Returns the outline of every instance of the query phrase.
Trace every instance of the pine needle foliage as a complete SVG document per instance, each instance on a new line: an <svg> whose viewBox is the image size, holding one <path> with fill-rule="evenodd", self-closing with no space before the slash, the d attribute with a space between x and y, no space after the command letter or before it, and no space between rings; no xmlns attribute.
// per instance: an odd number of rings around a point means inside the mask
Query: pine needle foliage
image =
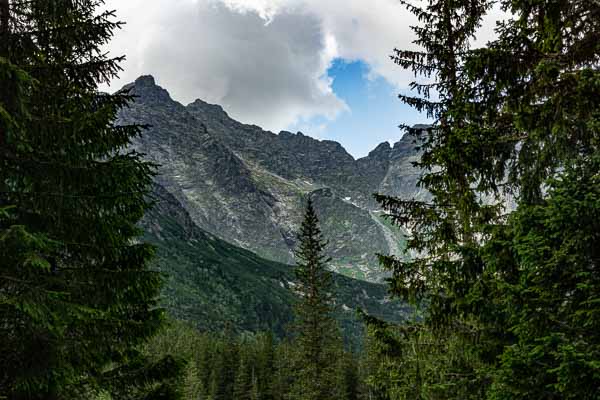
<svg viewBox="0 0 600 400"><path fill-rule="evenodd" d="M116 76L121 58L108 58L102 50L120 25L111 11L101 11L102 0L1 0L0 6L0 232L0 393L12 399L54 399L86 397L98 391L106 368L136 358L136 348L159 327L163 315L156 303L161 277L146 267L154 248L135 239L141 234L136 224L150 205L146 197L155 167L142 160L141 155L128 149L132 139L142 132L143 126L114 126L117 112L133 99L125 93L110 95L97 92L98 85Z"/></svg>
<svg viewBox="0 0 600 400"><path fill-rule="evenodd" d="M493 179L482 179L484 173L503 174L489 153L503 153L503 148L491 148L481 145L488 141L488 133L471 114L473 90L464 68L471 50L471 41L491 3L485 0L434 0L417 2L402 2L418 19L420 25L412 27L416 37L414 43L420 50L395 50L391 58L399 66L412 70L419 79L411 84L414 95L400 95L400 100L426 114L434 123L425 129L401 126L407 135L411 135L422 151L421 159L416 164L423 172L418 184L430 193L428 200L403 199L377 194L376 199L388 213L393 222L403 226L411 235L407 242L407 249L414 257L379 256L382 266L391 271L390 288L393 294L411 302L417 307L426 302L425 322L416 318L402 336L402 346L415 346L424 337L433 337L439 350L457 342L474 349L474 354L468 358L486 358L485 350L481 348L482 323L472 315L479 315L480 303L472 302L469 292L479 284L482 271L482 262L479 254L479 227L496 221L498 206L481 204L479 192L494 191ZM397 398L466 398L456 387L482 387L488 383L487 372L476 363L453 362L450 358L439 357L436 361L443 374L426 373L427 368L403 368L404 372L413 371L415 381L410 389L395 391ZM415 363L420 354L434 365L431 348L416 349ZM453 376L453 385L444 385L444 376ZM452 336L452 341L442 339Z"/></svg>
<svg viewBox="0 0 600 400"><path fill-rule="evenodd" d="M294 332L296 336L294 343L297 347L296 363L297 367L291 398L310 400L334 399L336 367L335 363L340 353L341 336L333 315L333 287L332 274L327 268L328 258L323 254L326 244L321 232L317 215L311 199L309 197L305 214L298 237L299 243L296 253L297 264L295 269L296 279L295 290L299 298L295 308Z"/></svg>
<svg viewBox="0 0 600 400"><path fill-rule="evenodd" d="M446 369L452 380L432 382L429 388L462 381L477 388L476 398L513 399L540 398L594 398L598 392L598 335L596 315L598 270L597 245L596 209L598 205L595 180L599 172L597 161L600 139L600 2L585 0L428 0L402 3L420 20L414 29L419 51L396 50L392 58L401 67L410 69L424 81L412 83L415 96L400 95L401 100L428 115L434 121L431 127L422 131L404 127L424 151L418 165L424 171L419 184L432 195L428 201L376 196L396 224L403 225L412 235L407 244L413 258L407 261L383 255L380 262L392 272L391 292L416 304L427 303L425 319L414 323L412 340L432 335L436 343L459 343L468 357L457 366L443 360L442 354L423 349L421 355L432 356L440 369ZM508 14L496 27L496 38L481 49L470 47L480 21L495 3ZM467 398L467 394L436 394L424 387L418 394L424 398Z"/></svg>

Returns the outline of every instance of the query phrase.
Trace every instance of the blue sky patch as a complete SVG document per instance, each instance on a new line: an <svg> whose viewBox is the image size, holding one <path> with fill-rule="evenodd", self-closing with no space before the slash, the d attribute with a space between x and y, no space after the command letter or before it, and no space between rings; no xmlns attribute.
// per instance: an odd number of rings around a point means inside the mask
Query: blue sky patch
<svg viewBox="0 0 600 400"><path fill-rule="evenodd" d="M425 116L418 113L410 107L400 102L397 96L399 90L382 77L373 75L368 64L361 61L348 61L336 58L327 72L328 76L333 79L332 86L334 93L348 105L349 110L341 113L333 122L323 117L316 117L309 120L300 121L287 129L293 132L300 131L306 134L323 139L333 140L341 142L348 152L357 158L365 156L379 144L385 141L395 142L399 140L403 133L397 126L403 122L410 125L427 122Z"/></svg>

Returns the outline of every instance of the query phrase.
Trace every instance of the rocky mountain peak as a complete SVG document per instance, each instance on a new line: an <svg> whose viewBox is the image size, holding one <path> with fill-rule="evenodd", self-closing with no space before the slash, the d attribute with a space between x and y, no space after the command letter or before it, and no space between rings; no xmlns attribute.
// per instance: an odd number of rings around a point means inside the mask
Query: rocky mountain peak
<svg viewBox="0 0 600 400"><path fill-rule="evenodd" d="M196 225L220 238L272 260L292 262L296 233L301 220L306 195L313 196L322 220L323 231L332 244L328 251L335 261L332 268L362 279L379 279L380 275L375 254L398 250L386 238L392 235L399 243L402 239L401 232L389 233L378 218L378 206L371 195L376 192L410 198L420 195L416 183L420 174L411 163L420 157L414 147L413 138L405 136L392 148L388 142L381 143L365 157L355 160L339 142L317 139L303 134L283 131L276 134L254 125L247 125L230 118L221 106L198 99L185 107L172 99L166 90L157 85L153 77L146 74L126 87L137 97L132 105L122 110L119 117L119 123L145 123L152 126L136 143L136 149L146 155L147 159L160 165L156 181L177 199Z"/></svg>
<svg viewBox="0 0 600 400"><path fill-rule="evenodd" d="M419 139L412 135L405 133L398 142L394 144L391 155L392 158L404 157L416 154L417 153L416 149L419 145ZM422 127L422 129L426 129L429 126L425 125L416 125L413 127L417 128Z"/></svg>
<svg viewBox="0 0 600 400"><path fill-rule="evenodd" d="M151 75L142 75L135 80L134 84L139 87L152 87L156 86L156 82L154 77Z"/></svg>
<svg viewBox="0 0 600 400"><path fill-rule="evenodd" d="M211 104L200 99L196 99L195 101L187 105L186 108L191 112L201 118L212 119L220 119L229 118L229 116L225 110L221 106L217 104Z"/></svg>
<svg viewBox="0 0 600 400"><path fill-rule="evenodd" d="M296 136L294 133L287 131L283 130L278 133L280 134L278 134L280 138L292 138Z"/></svg>
<svg viewBox="0 0 600 400"><path fill-rule="evenodd" d="M157 85L153 76L149 75L143 75L136 79L134 82L124 86L122 90L130 90L130 94L137 96L136 102L143 104L152 105L165 104L174 103L174 102L167 90Z"/></svg>
<svg viewBox="0 0 600 400"><path fill-rule="evenodd" d="M368 156L366 157L373 159L379 159L381 160L389 158L389 155L392 150L390 143L386 141L379 144L376 148L369 152Z"/></svg>

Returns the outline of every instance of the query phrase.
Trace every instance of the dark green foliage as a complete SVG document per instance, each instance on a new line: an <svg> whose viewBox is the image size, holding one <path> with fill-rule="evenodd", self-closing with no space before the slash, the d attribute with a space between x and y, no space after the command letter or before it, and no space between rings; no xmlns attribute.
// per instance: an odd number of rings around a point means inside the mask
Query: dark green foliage
<svg viewBox="0 0 600 400"><path fill-rule="evenodd" d="M236 383L235 379L241 376L235 372L240 368L239 349L237 341L228 335L225 335L222 340L216 342L213 351L213 360L211 364L211 372L207 389L209 397L215 399L224 399L233 398ZM238 391L238 395L243 394Z"/></svg>
<svg viewBox="0 0 600 400"><path fill-rule="evenodd" d="M292 340L277 341L268 333L235 336L211 333L201 333L188 325L177 321L171 321L143 348L143 355L151 360L167 360L174 354L186 360L184 379L177 380L179 391L183 393L183 399L238 400L242 399L259 400L286 400L297 398L298 394L295 390L298 367L296 362L299 354L298 344ZM360 382L358 362L354 356L348 353L344 353L337 357L329 360L334 370L332 393L330 399L341 400L354 400L359 398Z"/></svg>
<svg viewBox="0 0 600 400"><path fill-rule="evenodd" d="M298 237L299 243L296 253L297 264L295 270L296 278L294 290L298 296L294 314L295 318L293 327L297 352L297 368L292 389L292 399L321 400L336 398L334 390L335 362L341 353L341 336L333 315L333 282L332 274L327 268L328 258L323 254L326 244L321 232L318 219L310 199L309 198L304 219Z"/></svg>
<svg viewBox="0 0 600 400"><path fill-rule="evenodd" d="M181 322L172 321L154 338L144 347L144 355L153 359L167 359L174 354L187 360L186 373L183 380L179 380L179 389L184 394L183 398L190 399L239 400L237 399L268 400L288 399L289 387L279 386L278 378L283 375L289 377L287 366L289 366L291 358L285 343L277 344L270 333L236 336L226 334L202 333Z"/></svg>
<svg viewBox="0 0 600 400"><path fill-rule="evenodd" d="M248 360L246 356L242 354L240 357L240 362L238 366L237 373L235 379L235 383L233 391L233 398L243 400L249 400L252 398L253 390L253 384L255 379L253 366L248 365Z"/></svg>
<svg viewBox="0 0 600 400"><path fill-rule="evenodd" d="M423 8L406 5L423 24L414 29L423 52L397 51L394 60L402 66L434 79L434 83L412 85L423 98L401 97L405 102L427 112L435 120L433 127L421 132L408 129L425 150L419 165L425 172L419 183L433 195L430 203L377 196L395 222L404 226L413 234L406 246L418 257L408 261L381 256L382 264L392 270L391 290L399 296L416 301L427 298L426 318L413 324L414 331L391 347L405 348L406 341L430 338L435 346L414 345L413 357L401 351L393 364L410 362L413 368L397 368L396 396L416 383L404 380L424 360L430 359L444 375L431 374L432 384L418 383L420 398L470 398L516 399L595 398L599 390L597 309L598 295L598 202L597 187L600 128L600 3L586 0L508 0L498 2L513 15L497 26L498 38L482 49L470 49L469 40L492 1L462 0L427 1ZM457 343L462 353L453 358L442 355ZM437 93L433 102L429 90Z"/></svg>
<svg viewBox="0 0 600 400"><path fill-rule="evenodd" d="M0 242L0 355L0 393L13 398L88 398L101 384L106 366L138 358L134 349L159 327L162 313L155 305L161 277L146 266L153 253L152 246L134 241L141 232L136 225L148 207L145 196L152 178L152 166L142 161L139 154L127 151L130 140L141 132L141 126L113 126L117 111L132 99L125 93L110 95L97 93L97 85L115 76L120 59L107 59L101 49L109 40L119 24L112 21L112 12L97 13L102 1L11 0L8 16L5 7L0 14ZM156 369L146 371L155 378Z"/></svg>
<svg viewBox="0 0 600 400"><path fill-rule="evenodd" d="M271 331L279 338L285 337L285 326L290 323L293 313L294 295L290 289L295 281L293 267L263 259L255 254L219 239L198 228L175 198L160 186L155 186L152 196L156 204L147 214L142 223L146 233L145 239L157 247L157 254L154 265L166 276L162 304L173 317L187 321L203 331L221 332L228 327L236 333L249 332ZM407 305L398 301L382 301L387 295L385 285L365 282L334 274L333 284L338 304L345 304L348 308L335 310L335 316L342 327L346 341L359 346L363 323L356 318L355 311L359 307L385 320L401 321L406 313Z"/></svg>
<svg viewBox="0 0 600 400"><path fill-rule="evenodd" d="M518 279L505 282L499 292L503 306L509 311L509 327L516 337L515 343L504 349L492 398L507 399L559 397L565 399L593 399L598 395L600 388L600 292L600 275L597 270L600 260L600 154L569 167L551 182L546 199L535 205L522 205L511 216L508 225L490 243L490 254L509 237L511 241L512 257L504 262L518 269Z"/></svg>
<svg viewBox="0 0 600 400"><path fill-rule="evenodd" d="M362 393L363 384L362 383L359 368L359 359L353 352L344 351L338 355L335 375L336 377L334 386L336 390L334 397L335 399L358 400Z"/></svg>
<svg viewBox="0 0 600 400"><path fill-rule="evenodd" d="M405 326L386 323L366 316L368 325L364 354L364 377L366 385L365 390L372 399L398 400L403 399L437 399L441 400L449 398L466 399L480 399L485 397L485 386L480 385L476 374L468 371L484 367L477 354L461 334L448 331L443 335L438 332L433 333L424 322L415 322Z"/></svg>
<svg viewBox="0 0 600 400"><path fill-rule="evenodd" d="M183 398L184 381L182 375L185 365L180 355L168 355L160 359L146 355L139 354L134 358L130 359L127 363L121 364L104 372L102 379L102 391L100 395L108 395L112 399L135 400L141 399L150 400L173 400Z"/></svg>

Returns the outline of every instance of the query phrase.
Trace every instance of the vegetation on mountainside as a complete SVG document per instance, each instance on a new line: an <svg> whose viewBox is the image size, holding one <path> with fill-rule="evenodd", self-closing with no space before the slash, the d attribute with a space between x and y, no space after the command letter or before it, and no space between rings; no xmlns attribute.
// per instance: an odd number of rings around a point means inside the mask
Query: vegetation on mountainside
<svg viewBox="0 0 600 400"><path fill-rule="evenodd" d="M354 230L326 190L313 191L300 235L296 269L264 259L213 236L197 226L175 197L159 185L149 194L155 168L129 147L144 127L114 124L118 111L132 99L127 93L100 94L97 85L115 76L120 59L108 59L100 50L118 27L110 12L97 14L102 0L0 0L0 399L149 399L271 400L596 399L600 390L600 4L595 0L426 0L422 8L401 0L422 24L413 28L421 50L396 50L392 60L427 80L412 85L417 95L399 97L436 121L430 127L404 128L420 147L421 188L430 195L410 199L376 196L400 232L409 232L405 248L412 257L378 256L391 275L388 288L394 296L412 303L411 308L385 298L385 287L335 275L326 268L325 239L316 216L319 203L336 211L324 225L337 234ZM471 42L485 15L496 2L513 14L497 26L497 37L484 48L472 49ZM252 195L260 197L243 162L198 127L200 138L234 167L235 175L218 175L224 182L234 176ZM254 129L243 140L278 144L279 159L272 161L254 147L251 152L256 163L275 162L281 173L297 177L285 161L289 148ZM340 171L356 171L353 162L333 142L327 142L343 169L321 171L328 182L342 183ZM282 140L319 149L311 139L283 132ZM354 344L364 327L355 315L360 307L367 334L363 346ZM138 83L157 96L168 97L147 78ZM308 157L294 160L309 171L317 167ZM186 320L164 322L162 304L174 318ZM514 199L515 209L506 208L506 198ZM166 281L161 300L161 273Z"/></svg>
<svg viewBox="0 0 600 400"><path fill-rule="evenodd" d="M292 320L293 290L295 279L293 267L263 259L253 253L230 244L203 231L194 224L175 198L160 186L156 186L153 195L156 204L147 214L143 222L147 240L158 248L154 264L166 277L162 303L172 316L186 321L202 330L218 331L229 329L235 332L273 331L278 337L284 337L286 325ZM356 344L362 333L362 324L356 315L356 309L361 308L385 320L399 322L408 314L408 308L401 302L387 299L387 290L385 286L352 279L336 274L333 282L337 304L336 317L340 322L346 338Z"/></svg>

